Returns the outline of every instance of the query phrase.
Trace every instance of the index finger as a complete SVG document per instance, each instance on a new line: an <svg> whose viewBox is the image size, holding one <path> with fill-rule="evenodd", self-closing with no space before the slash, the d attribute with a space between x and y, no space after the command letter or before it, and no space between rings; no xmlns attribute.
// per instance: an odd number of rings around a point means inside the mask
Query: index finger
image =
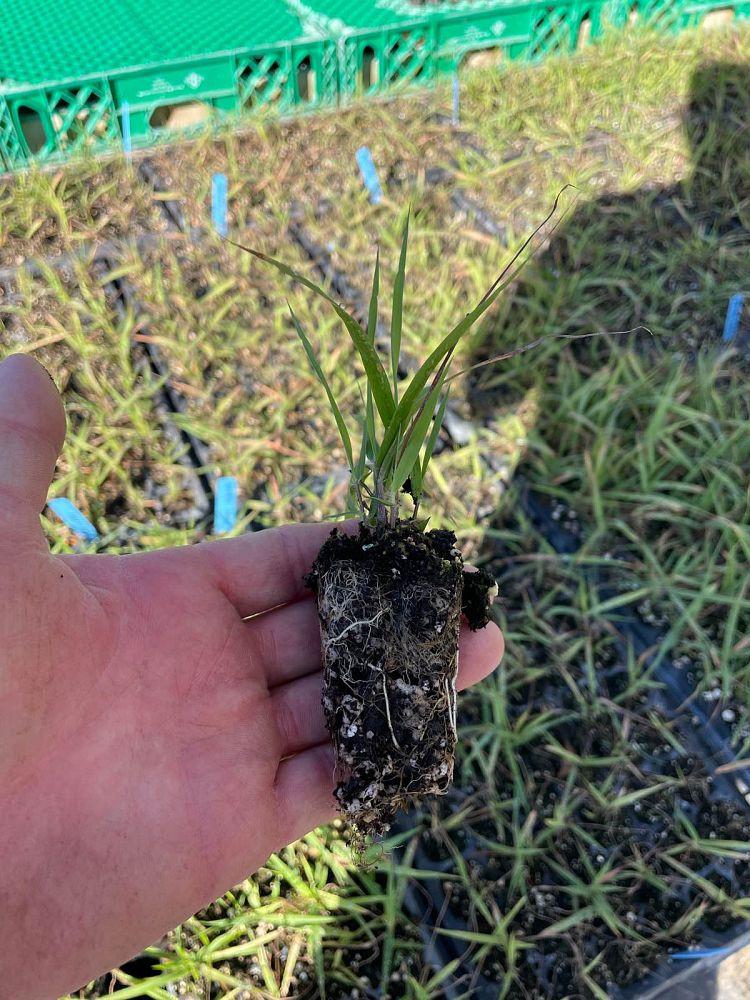
<svg viewBox="0 0 750 1000"><path fill-rule="evenodd" d="M215 584L234 606L243 618L301 599L310 593L304 582L321 547L335 527L348 533L356 531L356 521L346 521L335 526L329 523L292 524L248 534L239 538L203 543L190 551L202 559L212 575Z"/></svg>

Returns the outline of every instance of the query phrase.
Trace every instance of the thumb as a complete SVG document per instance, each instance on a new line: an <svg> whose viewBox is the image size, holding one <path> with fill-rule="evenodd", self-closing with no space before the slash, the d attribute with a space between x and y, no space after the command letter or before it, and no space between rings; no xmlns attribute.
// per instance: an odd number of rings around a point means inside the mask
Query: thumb
<svg viewBox="0 0 750 1000"><path fill-rule="evenodd" d="M0 533L6 536L10 533L39 531L39 515L45 504L48 489L65 436L65 417L62 402L52 379L39 363L27 355L11 355L0 363Z"/></svg>

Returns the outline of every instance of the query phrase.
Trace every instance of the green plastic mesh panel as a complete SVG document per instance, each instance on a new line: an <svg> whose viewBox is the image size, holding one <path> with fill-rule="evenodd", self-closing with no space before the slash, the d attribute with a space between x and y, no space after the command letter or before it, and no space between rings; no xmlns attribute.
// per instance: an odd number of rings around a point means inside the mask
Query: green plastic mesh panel
<svg viewBox="0 0 750 1000"><path fill-rule="evenodd" d="M686 5L678 0L647 0L636 4L635 8L639 19L647 23L651 26L666 30L677 30L683 18L683 10Z"/></svg>
<svg viewBox="0 0 750 1000"><path fill-rule="evenodd" d="M695 0L639 0L631 10L641 20L658 29L672 32L696 25L712 14L718 14L729 20L735 15L739 17L746 16L750 13L750 3L731 5L720 2L695 2Z"/></svg>
<svg viewBox="0 0 750 1000"><path fill-rule="evenodd" d="M244 110L249 110L262 105L277 104L281 109L293 104L293 96L291 62L288 52L274 52L263 53L237 58L237 76L241 105Z"/></svg>
<svg viewBox="0 0 750 1000"><path fill-rule="evenodd" d="M341 64L340 85L342 96L374 93L397 86L406 86L416 83L428 83L436 77L436 40L434 28L428 24L406 26L400 29L381 32L358 33L345 39Z"/></svg>
<svg viewBox="0 0 750 1000"><path fill-rule="evenodd" d="M430 30L420 26L391 34L384 48L384 82L386 86L410 83L433 77L432 66L434 51L434 39Z"/></svg>
<svg viewBox="0 0 750 1000"><path fill-rule="evenodd" d="M335 100L338 94L339 76L338 53L338 46L335 44L327 45L324 51L323 68L323 85L326 96L331 100Z"/></svg>
<svg viewBox="0 0 750 1000"><path fill-rule="evenodd" d="M4 98L0 94L0 170L11 170L15 166L23 161L23 156L8 106Z"/></svg>
<svg viewBox="0 0 750 1000"><path fill-rule="evenodd" d="M59 86L29 94L12 94L5 98L0 97L0 147L9 167L24 165L27 160L54 161L87 148L95 150L111 145L119 133L116 111L107 82L89 80L84 84Z"/></svg>
<svg viewBox="0 0 750 1000"><path fill-rule="evenodd" d="M380 71L380 61L376 55L374 47L368 46L361 40L351 38L346 40L339 54L340 87L342 95L353 95L357 93L369 93L377 90ZM367 60L363 59L363 48L368 48Z"/></svg>
<svg viewBox="0 0 750 1000"><path fill-rule="evenodd" d="M85 147L95 146L110 143L119 133L114 105L106 83L101 80L83 85L56 89L50 96L50 111L56 136L56 145L59 150L75 152Z"/></svg>
<svg viewBox="0 0 750 1000"><path fill-rule="evenodd" d="M610 19L615 25L623 25L629 21L636 21L658 30L675 32L699 24L707 18L717 17L723 20L730 20L734 18L746 18L750 16L750 3L745 0L741 2L727 3L720 0L665 0L611 0L606 9Z"/></svg>
<svg viewBox="0 0 750 1000"><path fill-rule="evenodd" d="M236 61L236 77L241 111L272 105L282 111L295 106L329 104L335 102L338 94L338 65L335 46L332 42L312 40L288 47L264 52L238 55Z"/></svg>
<svg viewBox="0 0 750 1000"><path fill-rule="evenodd" d="M576 47L578 31L582 18L582 14L577 6L561 7L549 7L539 14L533 26L531 39L525 56L533 61L553 52L570 51Z"/></svg>

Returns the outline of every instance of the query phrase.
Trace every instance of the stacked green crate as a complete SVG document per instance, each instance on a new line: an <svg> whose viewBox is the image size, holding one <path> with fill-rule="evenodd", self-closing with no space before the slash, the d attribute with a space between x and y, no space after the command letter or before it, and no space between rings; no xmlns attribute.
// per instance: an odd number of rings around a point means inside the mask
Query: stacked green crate
<svg viewBox="0 0 750 1000"><path fill-rule="evenodd" d="M440 74L455 71L466 58L478 53L491 62L503 58L536 60L550 54L574 50L601 33L604 20L620 27L632 18L672 31L696 24L708 17L750 17L750 0L568 0L497 0L421 5L400 0L265 0L262 4L231 0L218 8L208 0L160 0L158 6L142 0L5 0L0 38L0 169L17 170L31 161L56 162L86 148L107 148L120 141L126 105L133 145L150 145L180 130L202 127L218 118L272 108L277 113L312 109L410 84L432 83Z"/></svg>
<svg viewBox="0 0 750 1000"><path fill-rule="evenodd" d="M335 100L338 83L334 42L306 28L281 0L266 0L262 5L239 2L222 5L220 16L209 0L194 0L188 8L181 0L161 0L157 8L146 0L5 0L0 38L0 167L15 169L32 159L47 161L64 158L80 149L110 145L120 134L123 103L128 103L133 144L150 144L163 134L175 109L184 111L182 124L205 122L205 118L272 105L282 110L302 105L315 106Z"/></svg>
<svg viewBox="0 0 750 1000"><path fill-rule="evenodd" d="M483 2L424 7L397 0L372 0L364 4L353 0L311 0L318 13L326 12L332 25L346 23L342 42L340 87L342 98L362 93L369 94L413 82L428 83L442 73L456 71L465 57L475 53L490 52L497 58L536 58L557 51L572 51L583 41L600 34L602 0L558 0L557 4L528 0L524 2Z"/></svg>

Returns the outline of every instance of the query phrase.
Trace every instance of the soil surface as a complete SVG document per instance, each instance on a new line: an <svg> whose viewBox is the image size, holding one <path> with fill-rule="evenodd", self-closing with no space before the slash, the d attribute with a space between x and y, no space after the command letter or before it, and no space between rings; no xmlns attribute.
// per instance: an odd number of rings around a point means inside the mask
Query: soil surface
<svg viewBox="0 0 750 1000"><path fill-rule="evenodd" d="M410 522L400 522L395 529L374 530L362 524L356 538L334 531L319 553L308 581L317 591L325 667L323 705L335 750L339 779L335 794L347 817L363 833L385 833L397 809L406 806L414 796L444 793L451 784L456 736L456 677L458 665L458 638L464 576L462 559L453 533L446 530L423 532ZM475 573L467 590L470 621L477 628L487 623L488 596L494 583L483 573Z"/></svg>

